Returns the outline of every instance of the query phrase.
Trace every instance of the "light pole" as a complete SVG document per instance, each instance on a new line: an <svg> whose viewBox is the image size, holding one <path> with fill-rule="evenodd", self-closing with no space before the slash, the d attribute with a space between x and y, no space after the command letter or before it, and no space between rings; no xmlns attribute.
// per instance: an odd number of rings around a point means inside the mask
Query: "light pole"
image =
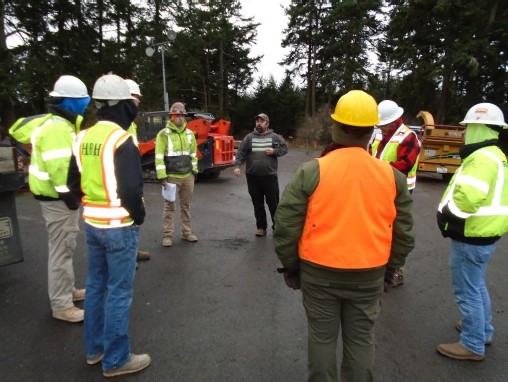
<svg viewBox="0 0 508 382"><path fill-rule="evenodd" d="M164 47L168 44L175 40L176 36L176 32L170 29L167 33L167 37L169 41L159 43L155 43L153 38L148 38L148 46L145 51L146 55L149 57L153 56L156 47L160 47L162 58L162 68L163 86L163 90L164 110L169 113L169 105L168 94L166 88L165 64L164 57Z"/></svg>

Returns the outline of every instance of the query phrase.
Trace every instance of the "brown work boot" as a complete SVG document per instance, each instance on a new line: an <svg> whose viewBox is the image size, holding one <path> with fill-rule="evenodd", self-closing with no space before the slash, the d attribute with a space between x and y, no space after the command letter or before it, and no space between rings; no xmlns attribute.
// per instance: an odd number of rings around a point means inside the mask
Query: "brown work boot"
<svg viewBox="0 0 508 382"><path fill-rule="evenodd" d="M162 243L163 246L166 247L171 247L172 245L172 241L171 237L164 237Z"/></svg>
<svg viewBox="0 0 508 382"><path fill-rule="evenodd" d="M84 310L83 310L73 306L69 308L61 311L54 311L53 314L53 318L69 322L80 322L84 320Z"/></svg>
<svg viewBox="0 0 508 382"><path fill-rule="evenodd" d="M474 353L465 348L458 342L450 344L439 344L436 349L441 354L447 357L454 359L460 360L483 361L485 357L481 355Z"/></svg>
<svg viewBox="0 0 508 382"><path fill-rule="evenodd" d="M255 235L258 237L261 237L266 235L266 230L261 228L257 228Z"/></svg>
<svg viewBox="0 0 508 382"><path fill-rule="evenodd" d="M462 328L462 320L457 320L455 327L458 332L461 332ZM489 346L492 344L492 338L487 338L484 345Z"/></svg>
<svg viewBox="0 0 508 382"><path fill-rule="evenodd" d="M127 374L139 372L149 366L151 362L151 357L147 354L143 354L139 355L131 354L129 361L120 367L118 368L103 372L104 377L113 377L122 375Z"/></svg>
<svg viewBox="0 0 508 382"><path fill-rule="evenodd" d="M137 260L139 261L143 261L150 260L150 253L148 251L138 250L137 253Z"/></svg>
<svg viewBox="0 0 508 382"><path fill-rule="evenodd" d="M86 289L77 289L72 292L72 298L73 302L83 301L85 299Z"/></svg>
<svg viewBox="0 0 508 382"><path fill-rule="evenodd" d="M182 235L182 239L187 241L190 242L196 242L198 241L198 237L195 234L191 233L189 234Z"/></svg>

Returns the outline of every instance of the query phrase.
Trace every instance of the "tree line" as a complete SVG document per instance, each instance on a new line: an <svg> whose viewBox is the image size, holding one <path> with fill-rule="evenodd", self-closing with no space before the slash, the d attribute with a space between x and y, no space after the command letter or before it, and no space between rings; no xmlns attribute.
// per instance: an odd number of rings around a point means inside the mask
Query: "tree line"
<svg viewBox="0 0 508 382"><path fill-rule="evenodd" d="M98 76L111 72L139 82L143 95L140 111L163 110L163 58L169 103L182 99L190 110L210 111L217 116L232 119L233 134L240 136L253 127L253 116L261 112L269 113L272 127L285 136L304 136L322 140L330 139L323 131L330 122L325 117L340 96L351 89L367 89L377 100L393 99L403 107L409 123L418 124L415 116L419 110L430 110L438 123L457 123L472 104L484 101L494 102L506 112L508 108L508 3L495 0L417 0L401 1L351 0L292 0L285 10L286 26L281 44L288 52L280 64L286 69L285 78L278 82L272 77L261 78L253 84L256 66L262 58L251 55L251 48L256 41L258 24L250 17L242 16L241 0L156 0L131 2L127 0L5 0L0 3L0 123L4 134L16 118L44 112L47 96L57 78L63 74L76 75L88 85L90 93ZM148 42L156 52L150 57L145 54ZM173 42L168 34L170 28L177 32Z"/></svg>

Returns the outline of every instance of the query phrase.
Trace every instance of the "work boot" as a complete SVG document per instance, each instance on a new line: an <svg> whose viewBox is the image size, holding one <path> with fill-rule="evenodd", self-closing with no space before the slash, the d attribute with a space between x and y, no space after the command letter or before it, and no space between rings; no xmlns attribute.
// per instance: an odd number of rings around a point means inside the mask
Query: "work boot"
<svg viewBox="0 0 508 382"><path fill-rule="evenodd" d="M262 228L257 228L255 235L258 237L261 237L266 235L266 230Z"/></svg>
<svg viewBox="0 0 508 382"><path fill-rule="evenodd" d="M150 253L148 251L138 250L137 253L137 260L139 261L143 261L150 260Z"/></svg>
<svg viewBox="0 0 508 382"><path fill-rule="evenodd" d="M97 364L102 361L103 357L104 357L104 353L101 353L93 357L85 359L88 365L93 365Z"/></svg>
<svg viewBox="0 0 508 382"><path fill-rule="evenodd" d="M481 355L474 353L465 348L458 342L450 344L439 344L436 349L441 354L447 357L454 359L460 360L483 361L485 357Z"/></svg>
<svg viewBox="0 0 508 382"><path fill-rule="evenodd" d="M84 310L83 310L73 306L69 308L61 311L54 311L53 314L53 318L69 322L80 322L84 320Z"/></svg>
<svg viewBox="0 0 508 382"><path fill-rule="evenodd" d="M143 354L139 355L131 354L129 361L120 367L118 368L103 372L104 377L113 377L122 375L127 374L139 372L149 366L151 362L151 357L147 354Z"/></svg>
<svg viewBox="0 0 508 382"><path fill-rule="evenodd" d="M455 327L458 332L461 332L462 328L462 320L457 320ZM487 338L484 345L489 346L492 344L492 338Z"/></svg>
<svg viewBox="0 0 508 382"><path fill-rule="evenodd" d="M171 247L172 245L172 241L171 237L164 237L162 243L163 246L167 247Z"/></svg>
<svg viewBox="0 0 508 382"><path fill-rule="evenodd" d="M198 241L198 237L195 234L191 233L190 234L182 235L182 239L183 239L189 242L196 242Z"/></svg>
<svg viewBox="0 0 508 382"><path fill-rule="evenodd" d="M72 292L72 298L73 302L83 301L85 297L86 291L86 289L77 289Z"/></svg>

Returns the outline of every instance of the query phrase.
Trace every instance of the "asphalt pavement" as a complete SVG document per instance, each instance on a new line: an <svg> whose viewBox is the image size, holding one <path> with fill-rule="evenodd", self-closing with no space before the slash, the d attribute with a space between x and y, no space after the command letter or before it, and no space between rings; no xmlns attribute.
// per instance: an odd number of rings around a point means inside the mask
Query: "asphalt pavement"
<svg viewBox="0 0 508 382"><path fill-rule="evenodd" d="M196 183L192 206L192 222L199 239L198 243L187 243L176 236L172 248L162 248L162 197L158 184L145 184L147 218L141 229L140 248L151 252L151 261L140 263L136 274L134 300L131 311L130 331L132 352L151 354L153 365L141 372L121 379L133 381L236 381L306 381L307 327L300 292L288 289L276 269L279 264L273 249L272 231L262 238L255 237L255 221L244 175L236 178L230 168L218 178ZM446 185L436 176L419 176L416 190L413 195L417 245L407 260L405 283L382 297L382 313L376 327L377 348L376 352L375 381L503 382L508 380L508 325L506 314L508 310L508 241L506 237L499 242L487 273L487 280L492 299L496 332L483 362L454 361L441 356L434 349L441 342L454 342L459 338L454 325L459 316L452 292L448 258L450 241L441 237L435 222L435 210ZM52 318L47 293L47 236L39 205L28 192L17 192L16 201L24 258L21 263L0 267L0 322L1 328L0 381L104 381L100 365L88 366L85 361L82 324L65 323ZM299 164L316 157L317 153L291 149L289 154L279 160L281 193ZM77 288L83 287L86 275L86 251L83 232L80 232L74 260Z"/></svg>

